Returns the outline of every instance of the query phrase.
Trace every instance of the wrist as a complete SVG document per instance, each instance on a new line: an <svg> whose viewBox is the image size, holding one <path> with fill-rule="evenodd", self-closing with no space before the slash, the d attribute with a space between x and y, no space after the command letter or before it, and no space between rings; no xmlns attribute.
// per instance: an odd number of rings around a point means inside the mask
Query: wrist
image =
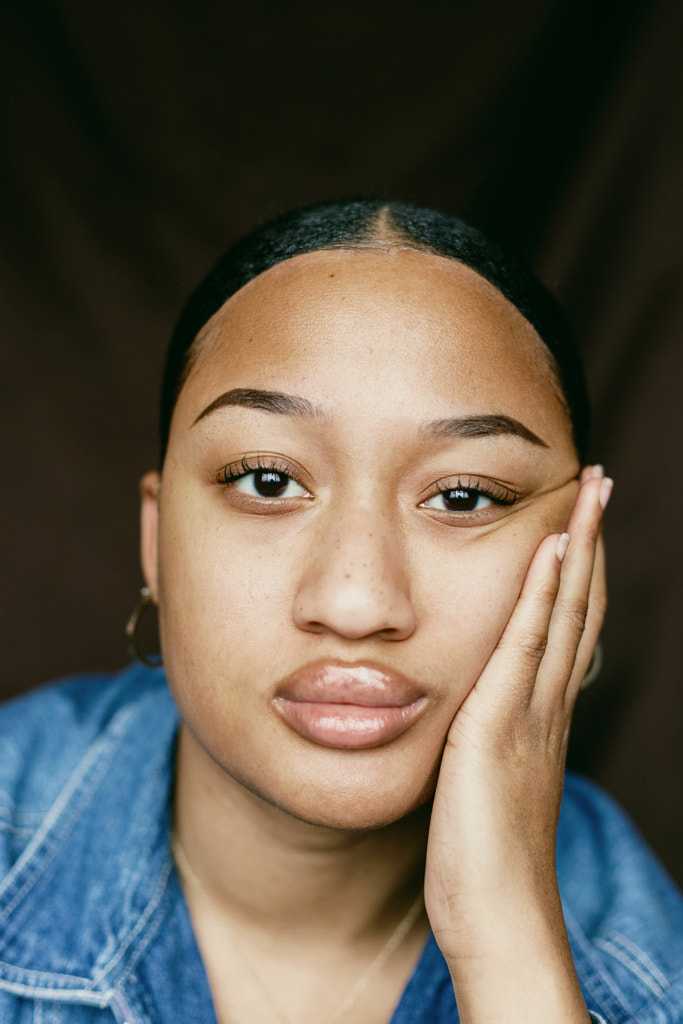
<svg viewBox="0 0 683 1024"><path fill-rule="evenodd" d="M502 911L496 921L485 913L476 926L458 928L456 953L446 940L441 947L449 967L461 1024L527 1024L531 1020L551 1020L556 1024L588 1024L590 1019L581 991L560 909L560 915L529 906L511 919Z"/></svg>

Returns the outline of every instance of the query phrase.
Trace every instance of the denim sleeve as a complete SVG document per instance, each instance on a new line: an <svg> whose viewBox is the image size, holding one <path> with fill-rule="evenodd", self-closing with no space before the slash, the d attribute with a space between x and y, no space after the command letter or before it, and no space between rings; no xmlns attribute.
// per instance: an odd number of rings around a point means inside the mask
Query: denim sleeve
<svg viewBox="0 0 683 1024"><path fill-rule="evenodd" d="M592 1019L601 1024L683 1024L683 897L623 811L604 793L590 782L568 774L558 834L558 877L573 955Z"/></svg>

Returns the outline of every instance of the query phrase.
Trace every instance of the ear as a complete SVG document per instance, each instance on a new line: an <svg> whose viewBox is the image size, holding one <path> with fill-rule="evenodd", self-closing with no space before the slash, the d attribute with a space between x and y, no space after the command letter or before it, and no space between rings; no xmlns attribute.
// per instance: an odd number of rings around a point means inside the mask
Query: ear
<svg viewBox="0 0 683 1024"><path fill-rule="evenodd" d="M141 508L141 563L145 581L151 592L155 602L158 602L158 533L159 501L161 478L159 472L153 471L144 475L140 482Z"/></svg>

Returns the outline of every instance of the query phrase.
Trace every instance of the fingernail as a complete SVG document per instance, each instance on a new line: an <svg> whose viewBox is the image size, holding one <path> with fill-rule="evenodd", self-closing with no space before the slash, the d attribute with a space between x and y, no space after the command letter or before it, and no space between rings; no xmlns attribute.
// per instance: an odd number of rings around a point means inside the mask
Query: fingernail
<svg viewBox="0 0 683 1024"><path fill-rule="evenodd" d="M601 464L595 464L593 467L593 478L604 478L604 466Z"/></svg>
<svg viewBox="0 0 683 1024"><path fill-rule="evenodd" d="M603 510L606 508L611 496L613 485L613 480L610 478L604 478L600 487L599 500L601 506Z"/></svg>
<svg viewBox="0 0 683 1024"><path fill-rule="evenodd" d="M558 542L556 552L559 562L562 563L565 557L571 539L569 533L562 533Z"/></svg>

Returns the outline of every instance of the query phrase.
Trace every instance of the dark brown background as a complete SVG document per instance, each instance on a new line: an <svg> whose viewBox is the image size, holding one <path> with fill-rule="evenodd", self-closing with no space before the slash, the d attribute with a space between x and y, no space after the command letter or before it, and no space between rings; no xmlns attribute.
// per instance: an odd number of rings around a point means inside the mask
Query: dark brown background
<svg viewBox="0 0 683 1024"><path fill-rule="evenodd" d="M292 205L341 194L378 191L457 211L522 250L566 304L580 337L596 411L593 453L618 481L607 522L611 597L602 679L580 701L571 762L607 786L629 810L676 876L683 881L683 698L681 686L681 332L682 4L678 3L514 0L351 0L345 4L158 0L5 0L0 10L0 72L3 76L0 181L0 342L2 346L0 555L3 584L1 687L8 696L61 673L123 664L122 627L141 580L137 562L137 477L156 462L156 391L165 341L183 297L219 252L257 220Z"/></svg>

